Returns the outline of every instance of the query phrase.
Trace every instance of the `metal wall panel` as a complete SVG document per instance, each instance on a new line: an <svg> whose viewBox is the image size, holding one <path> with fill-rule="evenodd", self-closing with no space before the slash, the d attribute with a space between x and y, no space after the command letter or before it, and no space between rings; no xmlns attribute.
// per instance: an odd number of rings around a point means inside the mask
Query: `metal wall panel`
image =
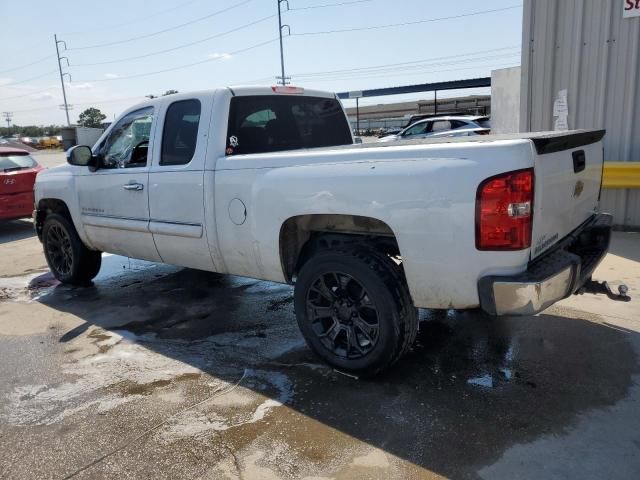
<svg viewBox="0 0 640 480"><path fill-rule="evenodd" d="M640 17L623 19L624 0L524 0L521 101L521 130L526 131L539 131L552 130L554 126L553 103L559 90L568 89L569 128L604 128L608 131L604 139L605 161L640 161ZM640 226L640 190L607 189L603 193L602 208L613 213L618 225Z"/></svg>

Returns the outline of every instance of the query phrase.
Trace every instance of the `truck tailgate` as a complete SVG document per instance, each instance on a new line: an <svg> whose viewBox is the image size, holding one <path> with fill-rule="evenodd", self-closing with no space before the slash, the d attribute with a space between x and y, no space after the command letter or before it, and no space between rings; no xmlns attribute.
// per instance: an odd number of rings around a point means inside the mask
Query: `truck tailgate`
<svg viewBox="0 0 640 480"><path fill-rule="evenodd" d="M546 137L532 139L535 150L534 158L535 186L531 257L536 258L589 219L598 209L602 177L603 157L602 138L605 131L579 131L560 134L556 133Z"/></svg>

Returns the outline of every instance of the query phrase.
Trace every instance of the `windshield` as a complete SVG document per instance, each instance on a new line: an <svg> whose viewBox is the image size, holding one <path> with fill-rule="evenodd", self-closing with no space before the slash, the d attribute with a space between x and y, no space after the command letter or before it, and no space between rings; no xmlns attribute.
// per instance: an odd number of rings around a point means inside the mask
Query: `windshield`
<svg viewBox="0 0 640 480"><path fill-rule="evenodd" d="M31 168L37 166L37 163L28 155L24 155L12 154L10 155L0 155L0 171L16 169Z"/></svg>

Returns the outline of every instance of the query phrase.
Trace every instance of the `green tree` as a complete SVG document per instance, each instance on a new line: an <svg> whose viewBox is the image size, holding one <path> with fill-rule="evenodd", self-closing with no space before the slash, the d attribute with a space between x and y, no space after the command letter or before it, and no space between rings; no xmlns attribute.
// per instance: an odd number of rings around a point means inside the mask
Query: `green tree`
<svg viewBox="0 0 640 480"><path fill-rule="evenodd" d="M98 108L90 107L83 111L79 116L78 121L78 125L86 127L100 128L103 121L107 118Z"/></svg>

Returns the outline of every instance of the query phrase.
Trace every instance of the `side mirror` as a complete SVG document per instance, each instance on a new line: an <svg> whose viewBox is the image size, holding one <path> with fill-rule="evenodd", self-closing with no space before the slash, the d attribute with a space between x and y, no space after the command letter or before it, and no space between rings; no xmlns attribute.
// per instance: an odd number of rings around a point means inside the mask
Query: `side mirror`
<svg viewBox="0 0 640 480"><path fill-rule="evenodd" d="M67 162L72 165L81 166L85 166L90 167L95 166L95 161L90 147L81 145L82 146L75 146L67 151Z"/></svg>

